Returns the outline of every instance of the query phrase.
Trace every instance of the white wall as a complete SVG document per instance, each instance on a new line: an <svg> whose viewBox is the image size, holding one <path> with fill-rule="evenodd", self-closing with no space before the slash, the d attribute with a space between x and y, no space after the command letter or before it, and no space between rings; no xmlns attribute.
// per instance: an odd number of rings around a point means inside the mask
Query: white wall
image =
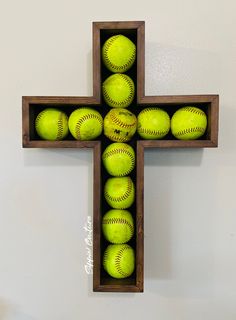
<svg viewBox="0 0 236 320"><path fill-rule="evenodd" d="M121 0L114 2L102 0L98 1L52 0L0 0L0 110L1 114L0 137L1 152L0 181L0 320L36 320L115 319L210 320L236 320L236 219L235 190L236 164L236 93L235 86L236 64L236 4L234 0L147 0L143 2ZM87 275L84 270L86 259L85 233L83 227L87 216L92 214L92 153L88 150L55 150L21 149L21 95L92 95L91 43L92 21L105 21L109 20L146 20L146 94L195 94L220 93L220 123L219 148L199 150L150 150L145 153L145 294L92 293L92 277Z"/></svg>

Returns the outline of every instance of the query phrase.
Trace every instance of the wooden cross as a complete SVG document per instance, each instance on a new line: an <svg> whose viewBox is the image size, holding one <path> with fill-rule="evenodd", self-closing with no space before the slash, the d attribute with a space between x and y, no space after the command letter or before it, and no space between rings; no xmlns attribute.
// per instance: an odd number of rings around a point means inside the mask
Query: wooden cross
<svg viewBox="0 0 236 320"><path fill-rule="evenodd" d="M145 23L141 21L129 22L93 22L93 96L89 97L37 97L29 96L23 97L23 147L30 148L92 148L94 152L94 177L93 200L93 257L94 261L93 278L93 291L120 292L143 292L143 276L144 254L143 227L144 209L143 205L144 179L144 148L192 148L217 147L218 135L218 119L219 99L218 95L188 95L166 96L145 96L145 62L144 58L145 52ZM136 186L136 202L130 209L136 221L135 236L132 241L132 245L135 249L136 255L136 266L134 274L129 278L120 280L109 277L102 268L102 257L106 244L101 233L101 219L108 207L103 196L103 188L107 175L101 163L101 154L105 147L111 142L103 135L95 141L78 141L69 136L64 141L48 141L40 140L35 131L34 125L37 114L47 107L55 107L65 111L68 115L74 110L81 106L91 106L99 111L104 117L110 109L104 102L101 92L101 84L109 74L101 61L101 47L105 40L115 34L123 34L130 38L137 46L137 59L131 70L127 72L134 81L136 89L136 96L135 100L129 109L137 115L144 108L148 106L159 106L166 110L170 116L180 107L188 105L198 106L206 112L208 120L208 126L206 134L199 140L185 141L177 140L170 134L161 140L141 140L136 134L129 143L136 149L136 170L131 174Z"/></svg>

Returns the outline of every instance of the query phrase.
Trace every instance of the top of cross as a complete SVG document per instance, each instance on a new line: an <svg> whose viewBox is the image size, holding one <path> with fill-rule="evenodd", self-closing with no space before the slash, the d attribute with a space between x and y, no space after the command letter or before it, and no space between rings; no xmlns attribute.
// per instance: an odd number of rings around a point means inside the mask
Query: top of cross
<svg viewBox="0 0 236 320"><path fill-rule="evenodd" d="M153 105L163 106L171 113L181 106L188 105L200 106L206 111L208 118L208 126L206 134L202 140L182 141L169 136L161 140L147 141L143 140L142 143L145 147L166 147L170 148L175 147L216 147L218 142L218 113L219 99L218 95L179 95L157 96L146 96L145 93L145 32L145 23L142 21L133 21L121 22L93 22L93 96L89 97L55 97L37 97L23 97L23 147L51 147L49 148L57 147L93 147L95 142L75 141L70 139L62 141L44 141L39 139L34 128L34 120L37 113L47 106L55 106L64 109L66 109L68 113L80 105L101 106L103 103L101 95L101 84L103 75L107 74L101 63L101 45L108 36L119 33L127 35L133 39L137 46L137 63L131 72L136 80L136 101L138 106L143 107ZM103 106L98 110L104 112Z"/></svg>

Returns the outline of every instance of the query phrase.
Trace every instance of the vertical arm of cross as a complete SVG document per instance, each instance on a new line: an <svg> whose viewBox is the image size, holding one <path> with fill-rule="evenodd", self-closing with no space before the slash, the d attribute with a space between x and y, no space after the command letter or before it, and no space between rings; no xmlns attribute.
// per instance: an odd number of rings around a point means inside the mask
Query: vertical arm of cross
<svg viewBox="0 0 236 320"><path fill-rule="evenodd" d="M104 247L101 231L101 220L104 213L102 209L103 195L103 187L101 179L99 185L100 194L100 199L97 188L95 185L94 194L94 264L93 285L94 291L135 292L143 292L143 260L144 256L143 247L143 169L144 171L143 162L143 146L137 143L137 135L132 142L136 150L136 171L135 175L136 195L136 210L132 213L135 219L135 246L136 258L135 273L131 278L125 279L116 279L108 278L104 273L102 266L102 262ZM112 35L121 33L126 35L131 36L137 47L137 59L135 66L132 70L132 77L135 82L136 92L136 100L132 110L136 115L139 110L134 110L138 97L144 94L144 22L97 22L93 23L93 55L94 59L93 63L95 67L94 73L94 77L99 83L100 89L106 71L101 63L101 47L107 37ZM99 167L97 161L100 163L101 154L95 152L93 156L100 157L95 159L95 168L94 177L101 178L99 175L103 176L102 166ZM110 109L103 105L103 100L101 99L102 105L102 109L105 108L105 113ZM101 153L103 150L103 139L101 146ZM95 92L98 86L94 84ZM95 170L101 170L98 174ZM96 55L99 51L100 55Z"/></svg>

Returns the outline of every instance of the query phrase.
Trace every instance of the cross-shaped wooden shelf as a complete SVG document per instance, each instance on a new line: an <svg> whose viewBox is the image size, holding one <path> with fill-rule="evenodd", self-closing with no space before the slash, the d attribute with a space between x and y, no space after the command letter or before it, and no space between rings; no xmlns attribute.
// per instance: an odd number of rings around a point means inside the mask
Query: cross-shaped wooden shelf
<svg viewBox="0 0 236 320"><path fill-rule="evenodd" d="M28 148L92 148L94 152L93 225L93 257L94 261L93 278L93 291L122 292L143 292L143 274L144 256L143 227L144 209L143 205L144 179L144 148L192 148L217 147L218 137L218 127L219 99L218 95L188 95L166 96L145 96L145 25L143 21L130 21L126 22L93 22L93 96L89 97L43 97L27 96L23 97L23 147ZM103 215L109 208L103 197L103 188L108 175L101 164L101 153L110 142L104 135L95 141L77 141L70 134L64 141L45 141L40 139L35 130L35 120L40 111L48 107L55 107L61 109L69 115L74 110L81 106L91 106L100 112L103 118L110 109L105 103L101 94L101 84L110 74L101 61L101 48L106 39L115 34L122 34L128 37L137 45L137 58L135 64L127 73L135 82L136 92L136 97L129 109L137 116L142 109L149 106L157 106L166 110L171 117L176 110L183 106L191 105L200 107L207 114L208 126L206 134L199 140L184 141L175 139L170 133L162 140L143 140L136 134L129 143L136 151L136 168L131 175L136 187L136 203L129 209L135 218L135 234L131 243L136 253L136 266L134 274L130 277L125 279L114 279L106 274L102 266L102 258L104 250L107 244L102 235L101 228L101 219Z"/></svg>

